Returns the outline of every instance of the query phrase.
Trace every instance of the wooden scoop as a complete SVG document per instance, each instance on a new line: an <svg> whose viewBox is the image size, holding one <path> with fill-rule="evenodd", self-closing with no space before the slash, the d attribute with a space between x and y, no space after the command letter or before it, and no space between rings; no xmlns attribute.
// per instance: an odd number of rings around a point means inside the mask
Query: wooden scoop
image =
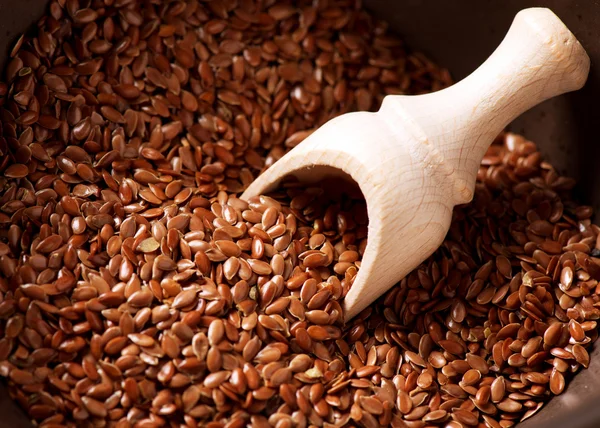
<svg viewBox="0 0 600 428"><path fill-rule="evenodd" d="M530 8L517 14L505 38L493 54L470 76L450 87L435 93L416 96L386 96L378 113L359 112L345 114L329 121L259 176L241 196L245 199L276 189L283 178L292 174L307 183L315 183L333 175L347 177L357 183L366 200L368 216L368 242L358 274L344 301L346 321L356 315L419 265L441 245L450 225L453 206L472 201L478 168L487 149L500 132L517 116L543 101L555 96L581 88L586 81L589 69L589 58L579 42L554 13L544 8Z"/></svg>

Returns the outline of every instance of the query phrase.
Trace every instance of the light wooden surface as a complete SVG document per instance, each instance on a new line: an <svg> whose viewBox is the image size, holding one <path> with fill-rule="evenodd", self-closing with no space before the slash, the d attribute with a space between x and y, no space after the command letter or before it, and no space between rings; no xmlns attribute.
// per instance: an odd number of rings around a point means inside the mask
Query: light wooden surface
<svg viewBox="0 0 600 428"><path fill-rule="evenodd" d="M273 190L286 175L293 174L310 184L337 172L348 174L359 186L366 200L369 218L368 243L358 275L344 302L346 319L350 319L383 294L436 250L442 242L450 224L453 206L472 200L477 170L487 148L503 128L520 114L546 99L581 88L585 83L589 69L589 58L579 43L556 15L546 8L530 8L518 13L505 38L495 52L471 75L451 87L435 93L417 96L387 96L378 113L357 112L343 115L328 122L272 166L252 183L242 197L246 198Z"/></svg>

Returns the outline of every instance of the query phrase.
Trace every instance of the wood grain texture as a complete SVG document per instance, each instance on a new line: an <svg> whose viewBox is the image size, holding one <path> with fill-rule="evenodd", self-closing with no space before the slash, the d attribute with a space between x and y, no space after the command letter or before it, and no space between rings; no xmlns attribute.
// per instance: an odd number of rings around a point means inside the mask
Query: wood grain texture
<svg viewBox="0 0 600 428"><path fill-rule="evenodd" d="M416 96L387 96L378 113L357 112L343 115L328 122L258 177L241 197L246 198L273 190L286 175L296 175L303 181L315 183L339 169L348 174L359 186L366 200L369 218L368 243L358 275L344 302L347 321L384 293L436 250L442 242L450 224L453 206L472 200L477 170L485 152L498 133L514 118L544 100L583 87L589 71L589 58L575 37L549 9L531 8L518 13L505 38L495 52L471 75L451 87L435 93Z"/></svg>

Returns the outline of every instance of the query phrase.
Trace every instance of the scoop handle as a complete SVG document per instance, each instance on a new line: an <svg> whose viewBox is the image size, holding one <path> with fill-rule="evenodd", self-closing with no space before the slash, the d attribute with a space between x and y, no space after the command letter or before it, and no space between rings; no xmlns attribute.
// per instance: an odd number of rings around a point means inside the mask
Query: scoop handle
<svg viewBox="0 0 600 428"><path fill-rule="evenodd" d="M388 96L384 101L381 113L391 110L406 112L424 133L428 141L441 156L445 165L445 175L451 175L455 182L455 203L467 203L472 197L477 170L487 149L494 139L512 120L532 107L552 97L581 88L587 79L590 61L584 49L575 37L553 12L545 8L531 8L520 11L516 16L505 38L489 58L473 73L453 86L435 93L417 96Z"/></svg>

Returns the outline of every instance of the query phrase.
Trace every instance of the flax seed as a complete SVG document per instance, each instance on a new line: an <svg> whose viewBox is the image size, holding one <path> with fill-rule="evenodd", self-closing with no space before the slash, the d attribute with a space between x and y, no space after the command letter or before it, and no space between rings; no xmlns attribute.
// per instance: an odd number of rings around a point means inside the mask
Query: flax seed
<svg viewBox="0 0 600 428"><path fill-rule="evenodd" d="M589 366L588 346L596 338L597 298L593 293L600 270L589 255L597 237L590 207L578 207L567 197L573 183L543 162L534 144L515 134L504 134L488 149L481 166L473 204L456 208L453 223L441 249L355 319L343 326L343 299L356 275L367 244L367 212L363 201L333 197L290 181L272 193L245 202L235 197L260 173L326 121L349 110L376 110L386 93L423 93L450 85L449 75L420 54L408 53L386 28L349 0L334 4L233 2L146 4L136 1L80 5L70 0L53 4L32 35L18 38L0 88L6 149L0 235L0 271L14 287L0 287L0 372L14 397L41 395L38 401L19 400L36 424L76 424L161 426L168 424L214 426L345 426L354 420L362 426L510 426L516 418L530 418L552 394L561 394L573 371ZM47 396L52 390L68 394L69 405L62 405L63 396Z"/></svg>

